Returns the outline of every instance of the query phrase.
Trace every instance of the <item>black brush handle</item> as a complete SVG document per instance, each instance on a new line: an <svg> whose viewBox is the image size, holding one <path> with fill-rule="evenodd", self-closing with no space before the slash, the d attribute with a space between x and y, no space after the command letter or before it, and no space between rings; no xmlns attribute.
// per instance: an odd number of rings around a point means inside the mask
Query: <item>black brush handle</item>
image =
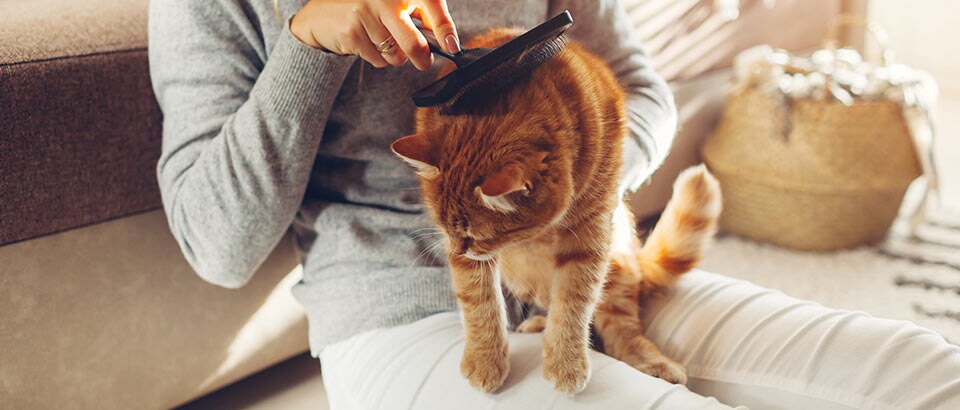
<svg viewBox="0 0 960 410"><path fill-rule="evenodd" d="M438 41L432 31L426 29L421 20L416 18L411 18L417 28L421 31L428 43L429 49L432 53L440 56L454 63L459 68L477 59L479 56L472 55L471 50L463 50L456 54L451 54L441 48Z"/></svg>
<svg viewBox="0 0 960 410"><path fill-rule="evenodd" d="M456 63L457 69L418 91L412 95L416 107L430 107L448 104L452 98L456 98L454 104L465 96L465 92L477 93L477 89L491 83L498 89L515 78L529 72L561 51L567 42L563 34L573 23L573 19L569 11L564 11L543 23L494 49L466 49L454 55L436 52L441 47L431 47L431 51Z"/></svg>
<svg viewBox="0 0 960 410"><path fill-rule="evenodd" d="M472 62L487 54L491 50L483 48L465 49L456 54L451 54L443 50L437 45L428 40L428 44L431 52L451 61L459 68L463 67Z"/></svg>
<svg viewBox="0 0 960 410"><path fill-rule="evenodd" d="M457 55L454 55L447 52L440 48L440 46L428 40L429 48L431 52L447 59L455 63L459 67ZM461 51L458 55L463 53Z"/></svg>

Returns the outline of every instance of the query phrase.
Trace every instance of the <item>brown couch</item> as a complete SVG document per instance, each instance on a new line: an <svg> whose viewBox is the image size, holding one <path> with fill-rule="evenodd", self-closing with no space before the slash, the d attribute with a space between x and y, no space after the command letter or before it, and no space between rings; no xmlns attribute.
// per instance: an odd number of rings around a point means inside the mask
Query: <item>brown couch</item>
<svg viewBox="0 0 960 410"><path fill-rule="evenodd" d="M146 0L84 1L38 0L0 2L0 408L41 408L165 408L175 406L307 349L304 316L287 291L299 272L288 240L279 247L246 288L231 291L203 283L187 266L168 231L159 200L154 171L160 148L161 116L150 88L146 51ZM827 20L844 6L833 0L780 0L776 9L766 10L757 1L743 1L745 10L739 21L727 24L711 14L712 1L634 0L625 3L662 72L674 81L681 107L682 129L669 161L632 201L640 215L653 215L664 205L673 178L681 168L698 160L696 148L716 119L723 94L723 69L737 51L764 41L796 50L814 47L824 31Z"/></svg>

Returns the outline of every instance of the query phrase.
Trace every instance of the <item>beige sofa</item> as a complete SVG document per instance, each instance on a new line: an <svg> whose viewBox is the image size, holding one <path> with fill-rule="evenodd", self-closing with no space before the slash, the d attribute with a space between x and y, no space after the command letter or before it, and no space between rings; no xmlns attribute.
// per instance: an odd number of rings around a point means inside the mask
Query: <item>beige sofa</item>
<svg viewBox="0 0 960 410"><path fill-rule="evenodd" d="M245 288L224 290L202 282L186 264L166 226L154 178L154 166L159 152L161 115L150 92L146 58L146 0L87 1L39 0L28 2L0 2L0 407L15 409L52 408L94 408L101 409L168 408L181 404L307 349L305 319L288 291L298 274L297 261L286 239ZM796 50L814 47L824 32L828 19L847 6L835 0L778 0L776 9L766 10L759 1L745 1L741 19L729 24L711 13L712 1L631 0L626 5L660 70L675 83L682 119L681 132L668 162L632 200L639 216L653 216L664 206L672 179L681 168L698 161L697 147L716 121L723 98L726 67L735 53L757 43L770 43Z"/></svg>

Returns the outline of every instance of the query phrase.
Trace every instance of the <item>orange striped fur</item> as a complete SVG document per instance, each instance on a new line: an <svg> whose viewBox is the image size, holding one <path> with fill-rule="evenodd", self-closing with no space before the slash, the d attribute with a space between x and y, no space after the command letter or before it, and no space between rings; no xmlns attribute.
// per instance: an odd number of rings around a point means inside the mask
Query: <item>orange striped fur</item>
<svg viewBox="0 0 960 410"><path fill-rule="evenodd" d="M701 250L687 247L704 242L685 239L689 234L706 238L715 225L715 214L702 212L698 194L710 194L695 187L678 193L648 245L640 249L629 214L618 199L617 189L625 127L624 94L607 66L573 42L566 49L476 112L448 115L429 108L417 111L416 134L396 140L392 150L418 171L425 205L444 234L453 284L463 316L466 342L460 370L472 386L490 393L500 388L509 371L506 338L507 327L501 286L525 303L547 310L548 315L530 317L517 330L531 332L545 331L543 374L558 390L571 393L582 391L589 379L589 328L594 322L610 352L621 353L629 363L651 374L665 374L642 367L658 363L659 351L642 337L637 300L641 291L669 285L674 277L694 266ZM495 47L518 35L514 30L494 30L469 42L466 47ZM699 178L713 182L705 170L691 172L677 187L685 187ZM626 234L614 222L615 214L629 223ZM623 244L615 238L629 238Z"/></svg>
<svg viewBox="0 0 960 410"><path fill-rule="evenodd" d="M673 196L664 211L660 220L642 248L634 230L635 223L628 211L618 212L619 219L615 228L625 232L617 234L611 257L611 269L604 287L604 299L598 306L594 319L594 326L603 343L605 353L625 362L645 373L676 383L686 383L686 373L681 365L663 355L657 347L645 337L639 309L643 298L668 287L680 276L698 264L709 241L715 233L721 207L719 184L703 165L683 171L675 183Z"/></svg>

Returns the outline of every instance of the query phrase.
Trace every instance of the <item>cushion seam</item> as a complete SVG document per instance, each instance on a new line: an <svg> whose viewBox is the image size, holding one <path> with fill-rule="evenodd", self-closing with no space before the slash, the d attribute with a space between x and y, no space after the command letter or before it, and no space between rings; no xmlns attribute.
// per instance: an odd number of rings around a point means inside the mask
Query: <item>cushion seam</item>
<svg viewBox="0 0 960 410"><path fill-rule="evenodd" d="M123 54L147 51L147 47L139 47L133 48L83 53L50 57L46 58L29 59L22 61L4 62L0 63L0 67L8 67L28 64L39 63L69 59L79 59L116 54Z"/></svg>
<svg viewBox="0 0 960 410"><path fill-rule="evenodd" d="M100 218L83 222L72 226L63 226L50 231L39 233L29 234L22 237L5 240L0 240L0 247L4 247L15 244L34 240L49 236L104 223L108 223L113 221L151 212L162 210L162 205L153 204L144 208L115 214L105 218Z"/></svg>

